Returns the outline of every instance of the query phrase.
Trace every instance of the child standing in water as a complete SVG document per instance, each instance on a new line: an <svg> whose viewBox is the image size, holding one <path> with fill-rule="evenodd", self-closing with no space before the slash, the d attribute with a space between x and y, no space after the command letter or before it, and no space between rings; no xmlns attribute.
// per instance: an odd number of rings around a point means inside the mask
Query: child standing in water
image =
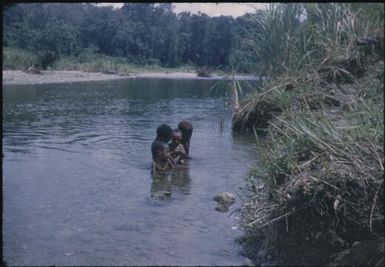
<svg viewBox="0 0 385 267"><path fill-rule="evenodd" d="M153 156L152 169L152 173L164 173L172 169L174 165L172 161L168 144L161 141L154 141L152 145L151 150Z"/></svg>
<svg viewBox="0 0 385 267"><path fill-rule="evenodd" d="M174 129L172 133L170 148L171 152L171 156L174 161L175 164L180 163L180 164L184 164L187 157L187 154L181 142L182 142L182 132L178 129Z"/></svg>
<svg viewBox="0 0 385 267"><path fill-rule="evenodd" d="M172 135L172 129L169 125L165 124L161 124L156 130L156 137L151 146L152 157L153 161L156 156L153 151L155 151L155 150L154 146L157 141L163 142L167 144L170 140Z"/></svg>
<svg viewBox="0 0 385 267"><path fill-rule="evenodd" d="M189 155L190 142L193 130L193 126L191 122L188 120L183 120L178 124L178 128L182 133L182 138L181 142L184 148L187 155Z"/></svg>

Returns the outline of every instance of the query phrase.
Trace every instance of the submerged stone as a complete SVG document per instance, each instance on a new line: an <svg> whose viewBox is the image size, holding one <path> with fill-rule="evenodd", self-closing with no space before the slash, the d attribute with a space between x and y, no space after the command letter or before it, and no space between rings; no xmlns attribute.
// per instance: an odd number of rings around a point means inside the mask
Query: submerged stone
<svg viewBox="0 0 385 267"><path fill-rule="evenodd" d="M222 192L218 194L212 198L217 202L219 203L215 209L216 210L222 212L227 212L230 205L232 205L235 201L235 196L231 193L226 192Z"/></svg>
<svg viewBox="0 0 385 267"><path fill-rule="evenodd" d="M222 212L227 212L229 207L225 205L221 204L218 204L215 208L215 210Z"/></svg>
<svg viewBox="0 0 385 267"><path fill-rule="evenodd" d="M257 265L250 259L246 257L244 261L244 265L247 266L252 267Z"/></svg>
<svg viewBox="0 0 385 267"><path fill-rule="evenodd" d="M214 196L214 200L219 203L221 204L230 206L231 205L235 202L235 197L232 193L226 192L222 192Z"/></svg>

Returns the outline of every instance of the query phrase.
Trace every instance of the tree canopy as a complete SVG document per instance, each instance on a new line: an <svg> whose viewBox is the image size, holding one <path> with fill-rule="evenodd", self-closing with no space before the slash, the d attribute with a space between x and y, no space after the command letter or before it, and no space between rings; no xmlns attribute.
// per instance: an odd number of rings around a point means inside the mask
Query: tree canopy
<svg viewBox="0 0 385 267"><path fill-rule="evenodd" d="M154 4L150 3L125 3L121 9L114 9L110 7L100 7L90 3L21 3L8 6L3 10L3 46L24 49L37 54L50 53L53 58L72 56L77 56L85 50L110 56L124 57L134 63L143 64L157 63L166 67L176 67L182 64L206 65L215 68L228 65L232 46L235 20L231 17L225 16L212 18L202 13L197 14L183 13L177 15L173 13L171 3Z"/></svg>

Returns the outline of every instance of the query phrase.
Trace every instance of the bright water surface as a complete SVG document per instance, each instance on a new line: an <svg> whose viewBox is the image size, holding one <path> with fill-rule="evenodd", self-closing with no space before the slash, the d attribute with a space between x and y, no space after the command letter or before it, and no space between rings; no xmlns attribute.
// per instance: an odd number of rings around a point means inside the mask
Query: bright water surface
<svg viewBox="0 0 385 267"><path fill-rule="evenodd" d="M211 96L207 92L215 81L150 79L103 82L29 86L4 86L3 91L3 244L4 260L10 265L226 265L242 265L245 259L239 254L240 246L233 240L241 234L240 229L234 229L238 222L237 213L229 214L242 205L239 197L227 214L215 211L216 202L211 198L220 191L239 192L239 187L244 186L247 171L255 163L255 149L252 136L236 136L231 133L231 109L224 104L224 98ZM175 171L168 179L153 180L150 173L151 156L150 149L158 125L165 122L176 128L179 121L187 118L193 121L194 128L190 151L191 157L189 170ZM166 189L171 191L171 197L164 199L151 198L151 194Z"/></svg>

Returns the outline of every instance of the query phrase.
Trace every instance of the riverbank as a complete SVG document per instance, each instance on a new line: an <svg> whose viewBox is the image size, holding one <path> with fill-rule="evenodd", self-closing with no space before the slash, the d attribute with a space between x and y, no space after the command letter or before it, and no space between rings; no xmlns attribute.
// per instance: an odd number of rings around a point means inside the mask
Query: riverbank
<svg viewBox="0 0 385 267"><path fill-rule="evenodd" d="M358 55L348 50L344 56L323 66L299 70L295 73L285 73L266 82L261 89L244 101L239 109L235 111L233 119L233 131L257 131L262 134L260 139L257 134L257 144L259 160L258 165L250 171L250 196L243 209L243 224L246 233L242 242L249 257L259 266L274 259L273 265L282 265L375 266L381 266L384 262L384 148L384 62L381 54L353 47L352 51L360 51Z"/></svg>
<svg viewBox="0 0 385 267"><path fill-rule="evenodd" d="M377 16L383 20L376 20L366 7L332 3L328 5L305 5L307 17L299 27L276 27L291 16L296 17L292 10L301 10L304 6L278 5L255 22L264 25L265 32L257 32L248 41L254 44L254 49L267 58L266 69L270 69L271 76L248 96L233 113L233 131L255 133L258 161L256 165L249 173L249 191L242 212L242 225L246 233L239 241L244 246L246 256L258 266L384 266L384 211L384 60L383 9ZM379 6L372 6L373 10L381 10ZM289 36L283 42L281 36Z"/></svg>
<svg viewBox="0 0 385 267"><path fill-rule="evenodd" d="M149 72L126 74L110 74L95 72L73 71L40 71L40 74L29 73L19 70L3 70L3 76L2 85L8 85L15 84L19 85L28 84L40 84L63 83L81 82L100 81L123 79L160 78L171 79L197 79L201 80L214 79L223 79L227 76L214 74L210 77L198 77L196 73L192 72ZM250 75L236 75L235 78L239 80L254 80L258 77Z"/></svg>

